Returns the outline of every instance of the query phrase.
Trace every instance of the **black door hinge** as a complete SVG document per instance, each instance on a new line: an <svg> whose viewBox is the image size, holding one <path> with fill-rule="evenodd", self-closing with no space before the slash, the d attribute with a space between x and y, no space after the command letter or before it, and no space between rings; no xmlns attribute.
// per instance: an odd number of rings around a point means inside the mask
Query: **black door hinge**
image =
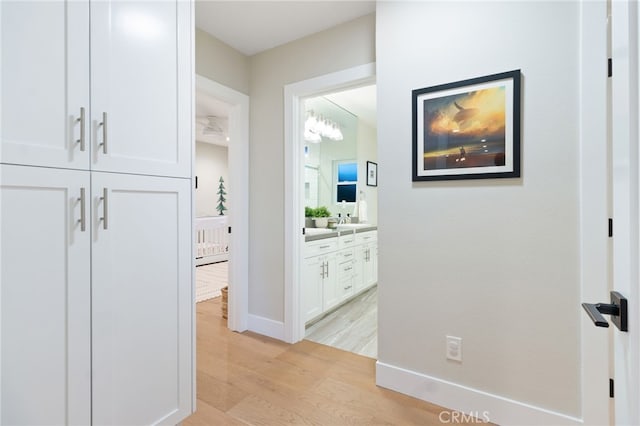
<svg viewBox="0 0 640 426"><path fill-rule="evenodd" d="M608 58L608 77L612 77L613 69L612 58Z"/></svg>
<svg viewBox="0 0 640 426"><path fill-rule="evenodd" d="M608 220L608 235L609 237L613 237L613 220L614 219L610 218Z"/></svg>
<svg viewBox="0 0 640 426"><path fill-rule="evenodd" d="M231 230L231 226L229 226L228 228L228 232L230 235L232 231Z"/></svg>
<svg viewBox="0 0 640 426"><path fill-rule="evenodd" d="M306 235L306 228L303 227L302 230L302 235Z"/></svg>
<svg viewBox="0 0 640 426"><path fill-rule="evenodd" d="M609 396L610 398L614 398L614 379L610 378L609 381Z"/></svg>
<svg viewBox="0 0 640 426"><path fill-rule="evenodd" d="M195 176L195 189L198 189L198 178L199 177Z"/></svg>

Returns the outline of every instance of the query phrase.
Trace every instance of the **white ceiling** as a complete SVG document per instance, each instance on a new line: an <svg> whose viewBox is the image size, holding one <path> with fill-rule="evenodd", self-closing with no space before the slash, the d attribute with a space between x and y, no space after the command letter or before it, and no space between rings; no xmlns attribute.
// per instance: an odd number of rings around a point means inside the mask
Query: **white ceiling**
<svg viewBox="0 0 640 426"><path fill-rule="evenodd" d="M297 1L226 1L196 0L195 7L196 26L248 56L255 54L371 13L375 11L375 1L355 1L349 0L315 1L311 0Z"/></svg>
<svg viewBox="0 0 640 426"><path fill-rule="evenodd" d="M373 128L377 128L377 112L376 89L376 85L362 87L348 90L329 94L324 96L332 102L338 105L357 116L361 120Z"/></svg>
<svg viewBox="0 0 640 426"><path fill-rule="evenodd" d="M326 29L368 14L375 11L375 2L343 0L323 1L304 0L292 1L246 1L242 0L228 1L196 0L195 7L196 26L246 55L252 55ZM227 141L229 105L201 92L196 92L196 140L219 145L228 145ZM354 114L371 126L376 127L376 89L374 85L326 95L328 99ZM208 122L207 116L222 117L216 123L222 123L226 134L204 134L203 130Z"/></svg>
<svg viewBox="0 0 640 426"><path fill-rule="evenodd" d="M207 94L200 91L196 91L196 140L202 142L210 143L224 146L228 146L227 135L228 137L228 117L231 106L224 102ZM209 117L217 117L214 121L221 127L222 131L218 133L204 132L204 130L210 123Z"/></svg>

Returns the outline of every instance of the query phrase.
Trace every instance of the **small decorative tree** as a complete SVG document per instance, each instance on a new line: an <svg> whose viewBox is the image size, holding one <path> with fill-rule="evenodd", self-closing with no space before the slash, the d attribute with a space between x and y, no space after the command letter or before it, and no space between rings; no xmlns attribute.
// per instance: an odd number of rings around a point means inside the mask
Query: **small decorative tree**
<svg viewBox="0 0 640 426"><path fill-rule="evenodd" d="M224 211L228 210L227 209L224 205L226 201L225 195L226 195L223 177L221 176L219 180L219 185L217 194L218 196L218 204L216 208L216 209L219 213L219 215L224 215Z"/></svg>

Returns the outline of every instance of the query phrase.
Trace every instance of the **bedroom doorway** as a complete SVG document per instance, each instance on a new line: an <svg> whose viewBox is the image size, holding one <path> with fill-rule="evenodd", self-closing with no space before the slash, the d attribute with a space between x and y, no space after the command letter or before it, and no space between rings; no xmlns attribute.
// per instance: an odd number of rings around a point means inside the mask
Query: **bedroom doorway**
<svg viewBox="0 0 640 426"><path fill-rule="evenodd" d="M246 331L248 319L248 181L249 160L248 153L249 97L243 94L204 77L196 74L194 121L194 201L193 205L194 221L194 279L195 283L194 298L197 302L221 296L222 289L228 286L227 301L227 327L235 331Z"/></svg>

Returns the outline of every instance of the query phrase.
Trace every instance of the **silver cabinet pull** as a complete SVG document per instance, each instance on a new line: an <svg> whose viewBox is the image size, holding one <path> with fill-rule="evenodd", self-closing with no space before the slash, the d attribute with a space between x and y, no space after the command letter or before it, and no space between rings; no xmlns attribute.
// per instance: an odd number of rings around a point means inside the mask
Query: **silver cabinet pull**
<svg viewBox="0 0 640 426"><path fill-rule="evenodd" d="M321 266L322 270L321 268L321 278L324 278L325 272L325 266L324 261Z"/></svg>
<svg viewBox="0 0 640 426"><path fill-rule="evenodd" d="M78 119L75 121L80 123L80 135L79 139L76 140L76 143L80 145L80 151L85 151L85 108L81 106L80 111L80 115Z"/></svg>
<svg viewBox="0 0 640 426"><path fill-rule="evenodd" d="M85 232L86 230L86 208L85 199L86 191L84 187L80 188L80 198L77 199L80 203L80 218L78 221L80 224L81 232Z"/></svg>
<svg viewBox="0 0 640 426"><path fill-rule="evenodd" d="M329 267L328 262L329 261L325 262L326 278L330 277L329 276Z"/></svg>
<svg viewBox="0 0 640 426"><path fill-rule="evenodd" d="M108 132L107 128L108 124L107 117L108 119L107 112L103 112L102 117L102 121L98 125L102 127L103 138L102 143L99 144L99 146L102 146L103 153L106 154L108 153L107 142L108 144Z"/></svg>
<svg viewBox="0 0 640 426"><path fill-rule="evenodd" d="M108 203L108 190L107 188L103 188L103 195L100 199L103 203L103 217L99 219L102 220L103 224L103 229L106 230L108 229L108 210L109 212Z"/></svg>
<svg viewBox="0 0 640 426"><path fill-rule="evenodd" d="M318 249L326 249L332 247L329 245L323 245L318 247L320 248Z"/></svg>

